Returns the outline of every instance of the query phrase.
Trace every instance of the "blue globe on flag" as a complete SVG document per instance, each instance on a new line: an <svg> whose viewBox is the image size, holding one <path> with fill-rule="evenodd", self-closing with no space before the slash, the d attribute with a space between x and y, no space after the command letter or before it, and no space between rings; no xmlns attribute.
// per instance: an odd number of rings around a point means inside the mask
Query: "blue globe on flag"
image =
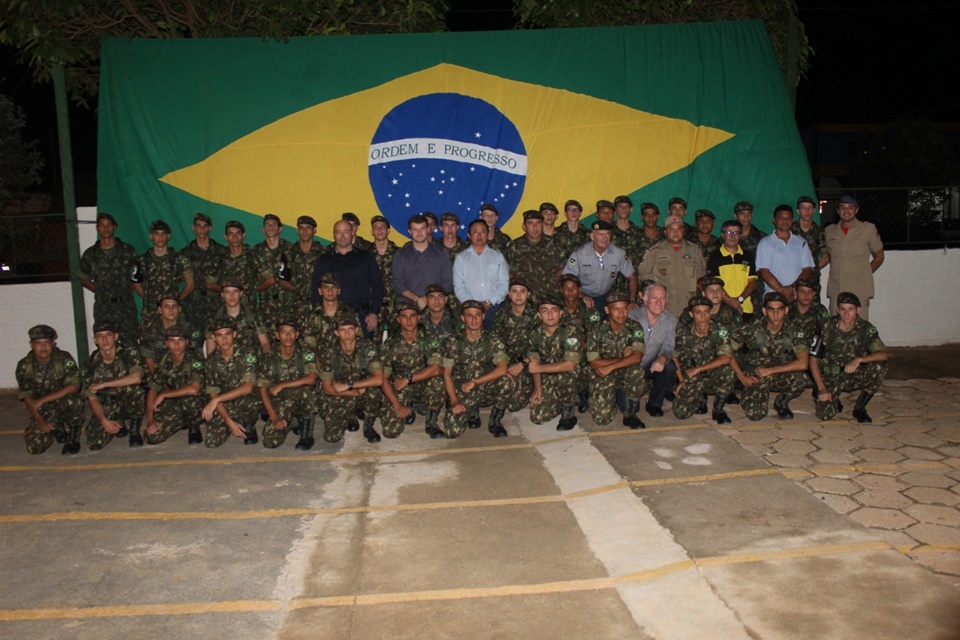
<svg viewBox="0 0 960 640"><path fill-rule="evenodd" d="M496 206L500 214L498 227L510 219L519 205L524 189L527 171L526 149L515 125L494 106L478 98L452 93L436 93L416 97L397 105L384 116L372 139L368 159L370 184L381 213L399 230L406 230L408 218L427 210L439 215L448 211L456 213L464 226L478 217L481 204L490 203Z"/></svg>

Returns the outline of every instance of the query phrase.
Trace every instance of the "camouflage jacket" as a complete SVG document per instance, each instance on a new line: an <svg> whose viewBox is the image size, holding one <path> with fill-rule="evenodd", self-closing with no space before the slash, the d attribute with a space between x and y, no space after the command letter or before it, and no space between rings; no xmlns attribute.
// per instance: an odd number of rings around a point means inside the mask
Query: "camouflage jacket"
<svg viewBox="0 0 960 640"><path fill-rule="evenodd" d="M79 388L81 384L79 368L75 359L67 352L55 347L49 361L43 364L39 363L32 351L18 362L15 373L19 390L19 398L23 399L28 397L39 398L57 391L68 385L75 385Z"/></svg>
<svg viewBox="0 0 960 640"><path fill-rule="evenodd" d="M460 332L455 336L450 338L443 347L442 366L446 369L452 369L452 377L456 382L474 379L487 373L493 369L500 363L509 361L505 345L494 333L482 332L480 338L472 342L467 339L464 332Z"/></svg>
<svg viewBox="0 0 960 640"><path fill-rule="evenodd" d="M255 351L238 346L234 348L232 356L228 359L223 358L219 349L208 357L204 364L205 390L207 394L216 395L235 389L245 383L249 383L256 387L258 382L258 356Z"/></svg>
<svg viewBox="0 0 960 640"><path fill-rule="evenodd" d="M337 312L328 316L324 311L322 304L312 308L305 308L298 323L300 333L299 342L303 346L320 352L338 340L334 332L337 327L336 319L342 309L353 310L338 302ZM360 322L359 314L356 319Z"/></svg>
<svg viewBox="0 0 960 640"><path fill-rule="evenodd" d="M184 355L183 361L178 365L174 362L172 355L168 352L162 355L148 384L149 388L156 392L168 391L180 389L194 383L201 383L201 389L204 382L204 361L198 352L189 348Z"/></svg>
<svg viewBox="0 0 960 640"><path fill-rule="evenodd" d="M259 334L271 334L273 328L267 327L261 315L253 310L245 303L241 301L239 314L233 318L237 326L237 335L235 339L236 345L260 351L261 347L259 338ZM215 314L212 320L228 317L226 307L222 304ZM209 324L205 329L205 337L210 339L214 336Z"/></svg>
<svg viewBox="0 0 960 640"><path fill-rule="evenodd" d="M463 239L458 237L456 245L452 248L447 248L443 243L442 237L435 240L436 244L445 250L449 255L451 263L453 263L457 255L464 250L470 247L470 243Z"/></svg>
<svg viewBox="0 0 960 640"><path fill-rule="evenodd" d="M518 278L526 284L535 298L539 300L546 294L557 294L559 281L559 274L563 265L561 254L560 243L551 238L543 238L538 242L534 244L525 235L510 243L503 255L507 261L511 278Z"/></svg>
<svg viewBox="0 0 960 640"><path fill-rule="evenodd" d="M825 232L823 228L815 222L812 223L812 227L807 232L801 229L799 221L794 221L791 228L791 232L806 240L814 261L815 269L817 268L823 255L826 244Z"/></svg>
<svg viewBox="0 0 960 640"><path fill-rule="evenodd" d="M814 302L805 314L800 314L796 300L789 305L789 312L787 316L787 321L797 324L803 328L806 336L809 338L816 334L820 334L822 326L831 318L829 311L822 303Z"/></svg>
<svg viewBox="0 0 960 640"><path fill-rule="evenodd" d="M165 340L165 329L162 318L157 314L154 321L141 327L140 346L140 355L145 359L157 360L168 351ZM188 328L190 332L190 348L202 354L203 348L204 335L201 330L191 325L183 314L179 315L177 323Z"/></svg>
<svg viewBox="0 0 960 640"><path fill-rule="evenodd" d="M82 390L82 395L86 398L97 396L112 396L122 394L125 389L117 387L103 389L96 393L90 390L90 386L96 383L112 381L126 376L132 373L140 373L142 377L146 373L140 357L135 349L118 344L116 350L114 361L110 363L105 363L99 350L95 350L84 364L81 374Z"/></svg>
<svg viewBox="0 0 960 640"><path fill-rule="evenodd" d="M350 382L364 379L382 370L382 365L377 347L374 343L363 338L357 337L354 351L349 354L343 352L338 340L320 351L319 362L318 366L320 379L324 381Z"/></svg>
<svg viewBox="0 0 960 640"><path fill-rule="evenodd" d="M587 337L587 343L586 352L588 361L603 359L618 359L624 357L624 352L627 347L631 347L634 352L645 352L644 332L642 326L637 322L628 318L619 332L615 334L609 322L602 322L591 330Z"/></svg>
<svg viewBox="0 0 960 640"><path fill-rule="evenodd" d="M289 267L293 244L287 240L280 238L277 248L271 249L264 240L253 248L254 265L258 284L270 278L277 278L281 262L282 260ZM294 294L286 291L280 286L279 281L275 281L271 286L258 292L261 302L267 300L278 299L282 301L292 298ZM310 278L314 275L310 272Z"/></svg>
<svg viewBox="0 0 960 640"><path fill-rule="evenodd" d="M258 279L252 251L248 245L243 245L243 252L238 256L234 256L227 250L222 255L215 273L207 276L209 281L221 284L225 282L238 282L243 285L247 302L255 306L257 302L256 287L260 280Z"/></svg>
<svg viewBox="0 0 960 640"><path fill-rule="evenodd" d="M441 341L433 336L428 336L424 330L420 329L412 343L407 341L400 333L393 335L381 348L381 358L384 374L389 377L393 374L398 378L414 373L428 366L441 363Z"/></svg>
<svg viewBox="0 0 960 640"><path fill-rule="evenodd" d="M574 251L584 244L590 241L590 231L580 222L576 232L571 232L565 223L557 228L555 240L559 242L561 257L561 262L565 262Z"/></svg>
<svg viewBox="0 0 960 640"><path fill-rule="evenodd" d="M462 322L455 318L451 310L446 307L444 314L439 323L433 323L430 319L429 311L425 309L421 316L420 325L428 334L433 336L440 340L442 345L448 339L454 336L460 332L462 328Z"/></svg>
<svg viewBox="0 0 960 640"><path fill-rule="evenodd" d="M576 325L583 336L588 335L594 326L598 325L601 321L601 316L599 311L593 307L587 307L583 300L580 299L576 310L572 312L564 306L561 322L565 324L572 323Z"/></svg>
<svg viewBox="0 0 960 640"><path fill-rule="evenodd" d="M133 292L130 286L130 270L132 263L138 258L135 249L130 245L116 238L116 243L114 247L108 250L101 249L99 241L84 251L80 261L78 276L81 280L89 280L95 283L97 290L95 295L98 300L109 301L132 300Z"/></svg>
<svg viewBox="0 0 960 640"><path fill-rule="evenodd" d="M261 354L258 359L257 376L258 387L265 388L284 382L294 381L312 373L318 373L316 354L312 349L302 349L298 345L295 349L292 357L286 359L281 356L279 349L274 350L267 354ZM285 389L280 392L279 397L284 397L292 393L293 389Z"/></svg>
<svg viewBox="0 0 960 640"><path fill-rule="evenodd" d="M674 355L684 370L703 365L722 355L732 355L729 329L712 318L706 336L699 336L696 332L692 322L677 327L674 350Z"/></svg>
<svg viewBox="0 0 960 640"><path fill-rule="evenodd" d="M744 322L743 316L727 304L721 303L717 312L712 317L712 321L717 322L719 325L731 330L740 325ZM678 325L692 325L693 320L689 313L685 310L678 318Z"/></svg>
<svg viewBox="0 0 960 640"><path fill-rule="evenodd" d="M217 269L227 250L224 246L211 239L208 247L205 251L199 247L195 239L180 253L189 259L192 268L196 286L195 291L190 297L206 289L205 285L209 283L216 283L210 279L215 276ZM212 290L209 294L216 295Z"/></svg>
<svg viewBox="0 0 960 640"><path fill-rule="evenodd" d="M382 255L378 252L374 244L371 252L379 268L384 285L384 299L389 299L395 296L395 291L393 281L393 260L395 255L399 248L394 242L388 240L388 248Z"/></svg>
<svg viewBox="0 0 960 640"><path fill-rule="evenodd" d="M310 289L315 263L324 248L318 241L314 240L309 251L305 253L300 249L299 242L292 244L287 253L289 267L291 271L291 282L294 286L294 290L291 296L298 304L309 304L311 293Z"/></svg>
<svg viewBox="0 0 960 640"><path fill-rule="evenodd" d="M855 321L853 328L846 333L839 328L840 317L833 317L823 324L822 331L822 339L825 351L821 367L828 373L838 373L855 358L879 352L886 351L886 346L880 338L876 328L869 322L858 317Z"/></svg>
<svg viewBox="0 0 960 640"><path fill-rule="evenodd" d="M526 356L529 360L547 364L553 364L568 361L579 365L584 354L585 347L582 336L578 328L570 324L558 326L552 335L548 335L544 327L540 325L531 333L529 350Z"/></svg>
<svg viewBox="0 0 960 640"><path fill-rule="evenodd" d="M531 333L539 324L538 317L531 303L526 304L523 312L520 316L514 315L508 299L496 313L494 320L494 332L505 346L511 364L522 360L526 355L529 349L529 342Z"/></svg>
<svg viewBox="0 0 960 640"><path fill-rule="evenodd" d="M802 353L808 350L810 336L798 325L786 321L776 335L767 330L767 321L761 317L757 321L741 325L732 332L731 343L738 361L752 368L778 366L791 363Z"/></svg>
<svg viewBox="0 0 960 640"><path fill-rule="evenodd" d="M189 259L184 255L168 247L167 253L162 256L156 256L151 248L137 258L135 262L143 277L143 308L147 315L157 308L158 298L163 293L173 290L181 290L186 278L193 278L193 271Z"/></svg>

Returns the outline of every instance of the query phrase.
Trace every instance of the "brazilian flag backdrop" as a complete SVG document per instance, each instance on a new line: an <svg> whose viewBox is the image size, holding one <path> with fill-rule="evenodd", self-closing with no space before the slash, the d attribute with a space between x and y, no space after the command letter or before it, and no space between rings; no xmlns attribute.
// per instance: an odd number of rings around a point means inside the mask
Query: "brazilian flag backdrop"
<svg viewBox="0 0 960 640"><path fill-rule="evenodd" d="M627 193L636 204L652 200L665 212L669 197L685 197L691 209L712 209L720 222L732 216L733 203L743 199L755 203L755 224L769 230L774 206L814 190L784 83L762 22L725 22L704 24L561 30L296 38L286 43L251 39L104 40L99 113L98 205L121 220L125 239L145 248L150 221L162 217L173 227L172 246L183 247L191 238L193 212L211 214L218 239L227 220L238 219L246 224L249 242L259 242L262 216L276 213L285 224L284 235L292 240L297 216L308 214L318 220L318 235L327 240L342 212L353 211L365 222L380 212L403 234L410 215L424 211L458 213L463 224L477 217L481 202L495 203L505 232L521 234L521 212L547 201L581 200L588 218L596 201Z"/></svg>

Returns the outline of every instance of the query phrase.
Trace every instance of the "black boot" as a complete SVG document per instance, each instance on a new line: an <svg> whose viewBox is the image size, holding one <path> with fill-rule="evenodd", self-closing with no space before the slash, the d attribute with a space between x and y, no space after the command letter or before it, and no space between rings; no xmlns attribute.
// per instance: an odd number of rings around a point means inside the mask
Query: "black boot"
<svg viewBox="0 0 960 640"><path fill-rule="evenodd" d="M468 420L467 425L469 429L478 429L482 424L478 409L474 408L475 409L469 410L468 416Z"/></svg>
<svg viewBox="0 0 960 640"><path fill-rule="evenodd" d="M726 404L735 405L739 405L740 403L739 399L735 393L731 393L726 397L725 402Z"/></svg>
<svg viewBox="0 0 960 640"><path fill-rule="evenodd" d="M502 424L502 419L505 414L505 410L496 406L492 408L489 420L488 428L490 432L495 438L504 437L508 435Z"/></svg>
<svg viewBox="0 0 960 640"><path fill-rule="evenodd" d="M364 419L363 434L369 443L377 443L381 441L381 437L374 427L375 417L371 416Z"/></svg>
<svg viewBox="0 0 960 640"><path fill-rule="evenodd" d="M712 417L718 424L726 424L731 423L731 420L724 409L725 399L719 395L715 399Z"/></svg>
<svg viewBox="0 0 960 640"><path fill-rule="evenodd" d="M704 415L708 413L707 395L702 395L700 399L700 404L694 414L700 415Z"/></svg>
<svg viewBox="0 0 960 640"><path fill-rule="evenodd" d="M788 406L789 399L782 393L777 396L777 397L774 403L774 408L776 409L778 417L782 420L789 420L794 418L794 415Z"/></svg>
<svg viewBox="0 0 960 640"><path fill-rule="evenodd" d="M193 425L188 428L188 445L198 444L203 442L203 438L201 430L199 425Z"/></svg>
<svg viewBox="0 0 960 640"><path fill-rule="evenodd" d="M124 419L120 419L117 421L121 427L117 434L115 434L115 438L123 438L129 436L129 430Z"/></svg>
<svg viewBox="0 0 960 640"><path fill-rule="evenodd" d="M143 438L140 432L142 421L141 416L136 418L132 418L128 420L129 436L129 447L134 448L143 446L144 442Z"/></svg>
<svg viewBox="0 0 960 640"><path fill-rule="evenodd" d="M635 430L638 429L644 429L645 425L637 415L637 414L640 409L640 402L638 401L627 400L625 403L624 417L622 421L623 425Z"/></svg>
<svg viewBox="0 0 960 640"><path fill-rule="evenodd" d="M440 412L439 409L428 408L427 413L425 431L427 435L434 439L443 438L444 434L438 425L438 420Z"/></svg>
<svg viewBox="0 0 960 640"><path fill-rule="evenodd" d="M357 432L360 428L360 424L358 418L351 418L348 422L346 429L349 432Z"/></svg>
<svg viewBox="0 0 960 640"><path fill-rule="evenodd" d="M301 418L297 419L300 430L300 437L298 442L296 443L295 448L299 450L309 450L315 445L314 432L314 423L315 419L312 415L311 417Z"/></svg>
<svg viewBox="0 0 960 640"><path fill-rule="evenodd" d="M78 453L80 449L80 442L79 442L82 425L80 424L68 426L65 432L65 442L62 451L62 455L73 455Z"/></svg>
<svg viewBox="0 0 960 640"><path fill-rule="evenodd" d="M410 425L415 422L417 413L415 408L409 407L410 413L404 420L404 425Z"/></svg>
<svg viewBox="0 0 960 640"><path fill-rule="evenodd" d="M579 391L578 398L578 402L577 409L580 414L586 413L589 407L589 390Z"/></svg>
<svg viewBox="0 0 960 640"><path fill-rule="evenodd" d="M577 426L578 420L574 412L574 406L565 406L561 408L561 417L556 428L559 431L567 431Z"/></svg>
<svg viewBox="0 0 960 640"><path fill-rule="evenodd" d="M858 423L872 423L872 418L866 413L866 406L875 394L862 389L852 413L853 417L857 419Z"/></svg>
<svg viewBox="0 0 960 640"><path fill-rule="evenodd" d="M244 425L244 430L245 436L244 441L244 445L248 445L257 444L259 441L256 425L257 419L255 418L246 425Z"/></svg>

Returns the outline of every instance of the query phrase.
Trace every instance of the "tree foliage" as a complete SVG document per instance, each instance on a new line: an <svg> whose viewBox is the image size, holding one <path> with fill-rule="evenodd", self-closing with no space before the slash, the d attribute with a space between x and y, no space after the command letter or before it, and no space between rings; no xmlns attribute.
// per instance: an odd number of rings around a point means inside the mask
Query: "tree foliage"
<svg viewBox="0 0 960 640"><path fill-rule="evenodd" d="M958 152L933 123L926 119L897 119L881 128L863 133L850 146L850 183L860 187L881 186L887 187L904 186L915 187L953 185L960 181L960 171L958 167Z"/></svg>
<svg viewBox="0 0 960 640"><path fill-rule="evenodd" d="M796 18L797 8L794 0L515 0L515 13L522 27L563 28L749 20L763 20L781 67L786 71L791 18ZM813 52L801 23L797 20L798 67L801 74L807 70Z"/></svg>
<svg viewBox="0 0 960 640"><path fill-rule="evenodd" d="M13 45L20 51L21 59L30 66L36 80L49 79L51 64L64 64L68 88L74 99L83 104L98 92L100 40L105 37L141 38L183 38L256 37L278 40L299 36L399 33L443 30L448 0L0 0L0 43Z"/></svg>
<svg viewBox="0 0 960 640"><path fill-rule="evenodd" d="M0 169L0 204L14 197L22 196L27 188L39 184L41 171L44 165L39 149L39 143L35 140L29 142L23 141L22 130L26 123L22 110L14 104L4 95L0 95Z"/></svg>

